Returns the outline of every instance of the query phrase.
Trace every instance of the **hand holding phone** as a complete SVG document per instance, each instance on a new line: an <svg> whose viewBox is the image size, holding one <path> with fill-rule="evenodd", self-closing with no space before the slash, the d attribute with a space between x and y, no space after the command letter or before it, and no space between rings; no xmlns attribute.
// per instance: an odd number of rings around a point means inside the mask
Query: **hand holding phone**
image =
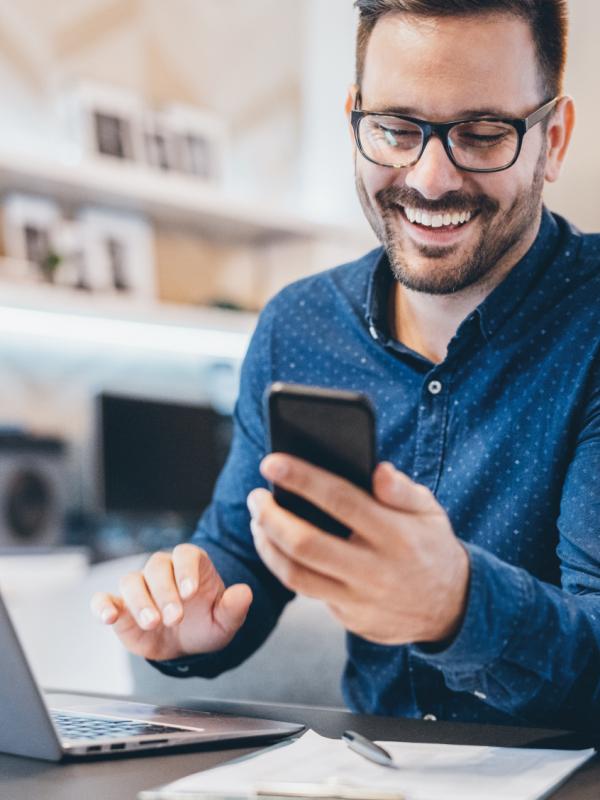
<svg viewBox="0 0 600 800"><path fill-rule="evenodd" d="M265 396L271 452L286 452L348 480L370 493L375 461L375 418L373 409L367 397L361 393L276 382L268 388ZM273 495L278 504L328 533L346 538L352 533L349 528L300 496L273 485Z"/></svg>

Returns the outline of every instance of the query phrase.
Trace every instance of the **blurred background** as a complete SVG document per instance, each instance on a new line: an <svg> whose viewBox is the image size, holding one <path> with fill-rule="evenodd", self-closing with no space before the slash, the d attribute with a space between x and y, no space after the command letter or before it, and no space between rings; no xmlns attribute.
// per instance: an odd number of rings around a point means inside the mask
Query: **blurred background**
<svg viewBox="0 0 600 800"><path fill-rule="evenodd" d="M260 308L281 286L301 276L357 257L376 244L355 198L349 137L343 112L346 91L353 78L355 14L351 0L66 0L51 4L38 0L0 1L0 546L0 582L16 586L15 556L62 552L62 568L40 565L37 580L60 584L92 562L171 546L187 537L207 501L227 450L240 363ZM600 159L597 148L600 5L594 0L571 0L571 46L566 90L578 101L577 129L562 181L548 190L548 204L585 230L600 229Z"/></svg>

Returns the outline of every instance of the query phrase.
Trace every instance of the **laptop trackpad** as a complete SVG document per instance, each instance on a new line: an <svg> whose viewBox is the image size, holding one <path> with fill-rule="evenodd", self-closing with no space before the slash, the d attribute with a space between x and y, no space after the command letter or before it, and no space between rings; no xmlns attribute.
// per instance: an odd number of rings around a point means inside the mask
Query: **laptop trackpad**
<svg viewBox="0 0 600 800"><path fill-rule="evenodd" d="M211 734L226 734L235 731L236 736L244 735L249 736L266 732L270 730L285 728L301 730L303 726L295 726L268 720L234 716L190 709L179 709L173 706L162 706L125 700L117 700L89 695L80 695L58 692L44 692L46 701L51 708L77 713L94 714L126 718L199 729Z"/></svg>

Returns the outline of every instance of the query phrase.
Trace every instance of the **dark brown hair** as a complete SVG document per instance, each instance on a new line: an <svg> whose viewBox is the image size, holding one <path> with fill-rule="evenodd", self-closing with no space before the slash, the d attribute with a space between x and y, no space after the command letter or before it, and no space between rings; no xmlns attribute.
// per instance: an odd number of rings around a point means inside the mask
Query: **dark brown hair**
<svg viewBox="0 0 600 800"><path fill-rule="evenodd" d="M426 17L470 16L494 13L512 14L526 21L530 25L539 66L543 93L548 99L562 93L562 89L567 47L568 19L567 0L354 0L359 13L356 54L356 82L360 86L363 76L366 50L371 33L378 20L387 14L401 12L415 16Z"/></svg>

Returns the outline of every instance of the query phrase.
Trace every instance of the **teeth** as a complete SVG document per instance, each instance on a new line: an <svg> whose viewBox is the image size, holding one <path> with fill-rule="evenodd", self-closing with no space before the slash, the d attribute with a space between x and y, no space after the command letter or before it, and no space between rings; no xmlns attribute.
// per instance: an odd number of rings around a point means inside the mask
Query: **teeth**
<svg viewBox="0 0 600 800"><path fill-rule="evenodd" d="M414 208L408 207L404 207L405 215L411 223L415 223L434 228L438 228L444 226L464 224L470 220L472 216L472 212L453 212L455 213L434 214Z"/></svg>

